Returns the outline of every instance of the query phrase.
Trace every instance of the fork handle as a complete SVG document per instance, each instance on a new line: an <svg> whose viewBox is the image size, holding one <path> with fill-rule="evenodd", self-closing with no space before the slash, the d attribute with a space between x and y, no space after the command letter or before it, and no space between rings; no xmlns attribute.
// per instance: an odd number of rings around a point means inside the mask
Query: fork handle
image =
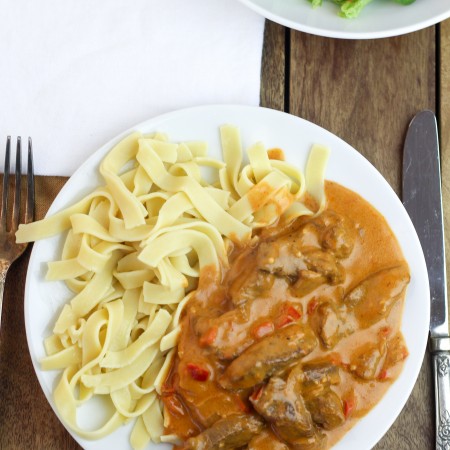
<svg viewBox="0 0 450 450"><path fill-rule="evenodd" d="M3 301L4 289L6 278L7 272L10 266L10 264L5 261L0 261L0 328L1 330L2 309Z"/></svg>

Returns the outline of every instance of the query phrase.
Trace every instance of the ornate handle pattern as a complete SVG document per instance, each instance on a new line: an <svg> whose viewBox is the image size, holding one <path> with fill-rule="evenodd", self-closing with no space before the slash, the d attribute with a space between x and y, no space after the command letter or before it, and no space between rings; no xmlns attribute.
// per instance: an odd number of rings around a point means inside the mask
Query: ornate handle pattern
<svg viewBox="0 0 450 450"><path fill-rule="evenodd" d="M436 450L450 450L450 353L447 349L450 344L450 339L446 338L435 338L432 343L433 350L432 357L435 389L436 430Z"/></svg>

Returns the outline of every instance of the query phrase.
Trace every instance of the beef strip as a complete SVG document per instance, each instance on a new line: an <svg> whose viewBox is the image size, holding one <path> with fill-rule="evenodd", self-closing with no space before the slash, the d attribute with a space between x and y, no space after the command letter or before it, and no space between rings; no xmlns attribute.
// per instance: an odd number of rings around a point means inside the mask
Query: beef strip
<svg viewBox="0 0 450 450"><path fill-rule="evenodd" d="M256 261L258 268L268 272L282 276L296 278L298 271L307 269L306 265L301 255L303 248L315 248L320 249L319 231L316 225L308 222L301 225L293 231L289 233L280 235L265 241L260 244L257 250L256 257Z"/></svg>
<svg viewBox="0 0 450 450"><path fill-rule="evenodd" d="M301 393L304 399L306 406L312 417L314 423L325 429L332 429L341 425L345 419L343 411L343 405L339 396L331 389L331 385L335 385L339 384L341 380L339 367L328 360L321 359L297 365L289 374L287 382L290 384L297 382L301 385Z"/></svg>
<svg viewBox="0 0 450 450"><path fill-rule="evenodd" d="M290 447L294 450L325 450L327 447L327 439L326 435L319 430L316 430L312 436L300 438L294 442L290 443Z"/></svg>
<svg viewBox="0 0 450 450"><path fill-rule="evenodd" d="M198 322L193 326L203 346L207 346L212 349L217 356L221 359L233 359L241 353L253 343L254 339L249 330L251 326L249 319L249 310L244 306L228 311L218 317L212 318L205 322Z"/></svg>
<svg viewBox="0 0 450 450"><path fill-rule="evenodd" d="M296 234L291 234L274 240L263 242L259 247L257 253L257 264L259 269L263 270L276 275L296 279L301 271L312 271L324 277L327 282L333 285L338 284L343 282L345 278L345 271L334 255L330 252L313 246L298 247L296 244L297 240L293 237Z"/></svg>
<svg viewBox="0 0 450 450"><path fill-rule="evenodd" d="M286 444L282 442L270 431L266 429L262 431L259 435L253 438L248 445L248 450L289 450L289 448Z"/></svg>
<svg viewBox="0 0 450 450"><path fill-rule="evenodd" d="M352 251L356 240L356 230L354 224L333 212L327 212L299 226L295 231L264 242L259 246L256 253L257 265L260 269L276 275L286 277L294 282L290 290L293 295L300 298L315 290L319 286L326 283L333 285L341 284L345 279L345 271L338 259L348 257Z"/></svg>
<svg viewBox="0 0 450 450"><path fill-rule="evenodd" d="M303 270L307 269L304 259L296 255L302 250L296 245L295 233L291 233L291 234L271 240L263 242L259 245L257 253L257 265L259 269L281 276L290 277L296 277L299 270Z"/></svg>
<svg viewBox="0 0 450 450"><path fill-rule="evenodd" d="M222 386L226 389L235 389L248 388L261 383L273 375L283 371L297 362L303 357L310 353L317 345L317 339L310 327L304 324L297 323L293 323L277 330L272 334L255 343L246 350L230 364L219 381Z"/></svg>
<svg viewBox="0 0 450 450"><path fill-rule="evenodd" d="M408 352L407 347L401 332L399 332L387 342L387 349L385 361L383 366L383 370L386 371L393 367L408 356Z"/></svg>
<svg viewBox="0 0 450 450"><path fill-rule="evenodd" d="M350 371L355 375L364 380L371 380L376 379L379 375L383 366L386 354L386 343L384 339L381 342L375 343L370 342L359 347L354 353L351 358L350 365Z"/></svg>
<svg viewBox="0 0 450 450"><path fill-rule="evenodd" d="M256 397L251 397L250 399L256 411L268 422L274 426L278 435L288 442L292 442L301 437L306 436L313 436L315 429L311 416L306 407L301 392L301 385L297 381L286 383L283 379L276 377L272 377L269 382Z"/></svg>
<svg viewBox="0 0 450 450"><path fill-rule="evenodd" d="M245 269L234 279L229 288L230 300L234 306L241 306L248 301L261 296L268 296L273 285L275 279L274 275L264 271L262 271L250 266L251 267Z"/></svg>
<svg viewBox="0 0 450 450"><path fill-rule="evenodd" d="M346 310L346 305L338 305L333 302L326 301L319 304L319 305L310 318L310 322L320 338L321 342L326 349L332 349L340 340L354 332L354 324Z"/></svg>
<svg viewBox="0 0 450 450"><path fill-rule="evenodd" d="M321 246L325 249L330 250L337 258L342 259L347 258L351 253L354 247L356 239L356 229L355 225L351 220L344 216L340 216L332 211L326 211L316 218L316 222L324 227L321 233Z"/></svg>
<svg viewBox="0 0 450 450"><path fill-rule="evenodd" d="M327 430L333 429L343 424L345 420L342 401L338 395L328 387L326 387L319 392L312 390L304 393L304 397L306 406L310 413L314 422Z"/></svg>
<svg viewBox="0 0 450 450"><path fill-rule="evenodd" d="M342 283L345 279L345 271L334 255L330 252L312 247L308 247L302 250L302 256L308 269L309 270L314 271L323 276L324 276L331 285L336 285Z"/></svg>
<svg viewBox="0 0 450 450"><path fill-rule="evenodd" d="M409 282L410 278L408 267L404 264L398 266L382 270L368 277L359 284L346 295L344 299L344 303L353 309L354 314L361 328L366 328L387 317L392 307L396 301L403 297L404 291Z"/></svg>
<svg viewBox="0 0 450 450"><path fill-rule="evenodd" d="M197 321L194 325L194 329L203 347L207 347L212 350L219 359L224 360L230 360L237 357L257 340L262 337L258 335L255 330L263 323L270 323L283 314L283 308L288 308L289 304L282 304L274 302L267 302L266 299L253 299L242 306L226 312L220 316L201 322ZM296 309L299 315L301 312L301 304Z"/></svg>
<svg viewBox="0 0 450 450"><path fill-rule="evenodd" d="M183 449L188 450L220 450L235 449L243 446L249 443L253 437L259 434L262 430L264 426L263 421L255 416L251 415L232 415L218 421L213 425L195 437L189 438L185 443Z"/></svg>
<svg viewBox="0 0 450 450"><path fill-rule="evenodd" d="M334 385L339 384L341 380L340 375L340 367L325 360L319 361L310 361L307 363L301 365L303 387L307 389L315 387L319 384L326 385Z"/></svg>
<svg viewBox="0 0 450 450"><path fill-rule="evenodd" d="M392 307L402 296L410 278L408 269L406 265L401 265L393 268L381 270L365 279L345 296L342 304L323 300L311 316L310 323L319 335L321 342L326 349L331 349L342 339L354 332L355 327L367 328L388 316Z"/></svg>
<svg viewBox="0 0 450 450"><path fill-rule="evenodd" d="M300 270L298 274L298 278L296 282L290 287L290 291L292 295L298 298L302 298L316 289L327 282L326 277L317 272L310 270Z"/></svg>

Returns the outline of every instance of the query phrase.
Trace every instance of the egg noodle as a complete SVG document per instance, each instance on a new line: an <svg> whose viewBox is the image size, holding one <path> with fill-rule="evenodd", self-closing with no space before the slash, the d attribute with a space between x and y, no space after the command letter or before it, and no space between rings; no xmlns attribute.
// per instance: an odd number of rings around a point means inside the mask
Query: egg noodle
<svg viewBox="0 0 450 450"><path fill-rule="evenodd" d="M285 161L272 159L261 142L247 149L248 162L245 166L238 127L227 125L220 128L223 161L207 157L207 145L202 142L173 143L162 133L147 135L135 132L117 144L101 162L99 170L105 183L74 205L40 221L20 226L16 234L17 242L31 242L66 231L61 260L48 263L47 280L63 280L75 295L63 308L54 326L52 335L45 339L46 356L41 360L42 370L61 370L62 374L54 390L54 403L65 424L82 438L97 439L110 433L129 420L136 418L130 440L133 448L143 448L150 442L177 442L177 436L164 436L163 408L158 397L174 356L180 331L179 319L184 307L194 292L203 269L211 266L219 277L221 267L227 267L227 253L231 243L244 244L252 238L252 230L274 224L282 216L287 220L314 213L302 202L306 191L316 199L320 211L325 207L324 172L329 153L327 148L316 145L311 148L305 174ZM95 396L108 397L116 410L100 428L86 431L77 424L77 408Z"/></svg>

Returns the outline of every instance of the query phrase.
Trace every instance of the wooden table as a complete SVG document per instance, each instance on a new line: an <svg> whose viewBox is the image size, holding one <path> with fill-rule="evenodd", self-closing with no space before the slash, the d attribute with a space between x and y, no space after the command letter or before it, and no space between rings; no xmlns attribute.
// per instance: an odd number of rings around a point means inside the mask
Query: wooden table
<svg viewBox="0 0 450 450"><path fill-rule="evenodd" d="M363 41L337 40L317 37L290 30L268 21L266 25L262 74L261 105L288 112L322 126L351 144L376 166L400 196L402 147L407 125L415 113L426 108L436 111L440 121L444 200L448 210L446 225L450 234L450 21L409 35L387 39ZM23 312L24 283L30 248L10 271L6 285L0 341L0 449L75 449L79 447L65 430L53 413L40 388L33 370L26 343ZM382 450L425 450L434 448L433 397L428 358L426 358L414 390L401 415L375 449ZM38 216L42 217L54 197L65 182L64 178L37 177Z"/></svg>

